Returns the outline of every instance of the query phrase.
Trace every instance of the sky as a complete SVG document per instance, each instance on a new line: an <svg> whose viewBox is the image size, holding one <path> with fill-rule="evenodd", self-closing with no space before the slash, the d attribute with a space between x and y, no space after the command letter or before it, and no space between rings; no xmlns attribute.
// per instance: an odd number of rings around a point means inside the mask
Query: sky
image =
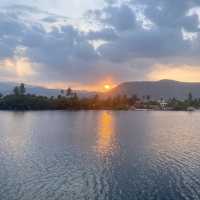
<svg viewBox="0 0 200 200"><path fill-rule="evenodd" d="M61 0L14 0L0 0L0 81L5 81L24 82L28 84L44 86L50 88L64 88L71 87L76 89L99 90L103 90L104 85L114 86L125 81L151 80L170 79L189 82L200 82L200 0L75 0L71 1Z"/></svg>

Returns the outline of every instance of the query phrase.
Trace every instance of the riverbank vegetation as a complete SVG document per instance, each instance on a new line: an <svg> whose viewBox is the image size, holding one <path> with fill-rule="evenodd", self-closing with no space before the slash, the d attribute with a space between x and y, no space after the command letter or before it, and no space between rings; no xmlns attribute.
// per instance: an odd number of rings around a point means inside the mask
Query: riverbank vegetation
<svg viewBox="0 0 200 200"><path fill-rule="evenodd" d="M161 102L165 100L157 101L151 100L151 97L148 95L140 100L135 94L129 97L125 95L120 95L113 97L103 97L103 98L98 95L91 97L79 98L77 94L70 88L66 90L61 90L57 97L53 97L40 96L26 93L26 89L24 83L19 86L14 87L12 94L4 95L0 94L0 110L100 110L104 109L111 110L128 110L141 109L164 110L187 110L189 106L197 109L200 108L200 99L193 99L192 94L189 92L188 99L184 101L176 100L175 98L167 100L166 106L163 107Z"/></svg>
<svg viewBox="0 0 200 200"><path fill-rule="evenodd" d="M13 93L4 96L0 94L0 109L3 110L65 110L98 109L114 109L112 110L128 109L130 106L135 104L137 100L138 100L136 96L129 98L126 96L117 96L113 98L105 98L101 99L98 95L92 97L84 98L79 98L78 95L69 88L66 90L61 90L57 97L53 97L39 96L31 94L26 94L26 89L24 84L19 85L21 86L17 86L13 89Z"/></svg>

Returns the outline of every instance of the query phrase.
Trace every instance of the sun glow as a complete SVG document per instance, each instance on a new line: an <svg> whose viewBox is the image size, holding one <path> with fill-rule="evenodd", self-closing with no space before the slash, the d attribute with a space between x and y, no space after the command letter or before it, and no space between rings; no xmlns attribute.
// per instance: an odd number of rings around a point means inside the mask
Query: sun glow
<svg viewBox="0 0 200 200"><path fill-rule="evenodd" d="M111 88L111 86L107 84L105 84L104 87L105 90L110 90Z"/></svg>
<svg viewBox="0 0 200 200"><path fill-rule="evenodd" d="M93 91L102 92L107 92L111 90L117 86L117 82L116 82L111 79L107 79L105 80L99 81L92 83L93 82L86 84L81 84L74 82L52 82L38 83L39 86L43 86L50 89L68 89L66 88L70 87L74 90L89 91L95 92ZM36 83L33 84L36 85Z"/></svg>
<svg viewBox="0 0 200 200"><path fill-rule="evenodd" d="M113 141L115 137L114 138L115 129L114 131L115 125L113 114L106 111L103 112L101 112L99 117L98 124L98 133L97 150L100 155L103 156L103 157L108 155L114 151L114 141Z"/></svg>
<svg viewBox="0 0 200 200"><path fill-rule="evenodd" d="M17 59L6 59L1 63L0 64L0 69L2 68L6 70L8 72L12 74L13 72L16 76L21 77L27 77L35 74L35 73L32 68L32 66L29 60L30 59L24 58L21 58Z"/></svg>

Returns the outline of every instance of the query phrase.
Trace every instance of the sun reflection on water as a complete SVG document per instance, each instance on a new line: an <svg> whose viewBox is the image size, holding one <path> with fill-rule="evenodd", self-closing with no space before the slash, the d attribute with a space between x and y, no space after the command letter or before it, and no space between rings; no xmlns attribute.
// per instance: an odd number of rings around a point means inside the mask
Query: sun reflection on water
<svg viewBox="0 0 200 200"><path fill-rule="evenodd" d="M105 156L109 155L109 154L113 153L115 144L114 140L115 128L115 124L113 115L107 111L103 111L102 113L101 111L98 121L98 130L97 147L97 151L100 155L104 157Z"/></svg>

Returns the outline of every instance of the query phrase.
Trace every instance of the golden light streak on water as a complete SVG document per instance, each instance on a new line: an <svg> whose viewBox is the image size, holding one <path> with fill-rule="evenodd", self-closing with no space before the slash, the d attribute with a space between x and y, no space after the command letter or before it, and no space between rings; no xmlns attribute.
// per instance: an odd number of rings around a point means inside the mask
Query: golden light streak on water
<svg viewBox="0 0 200 200"><path fill-rule="evenodd" d="M114 143L112 141L114 137L114 119L112 114L107 111L102 111L104 112L100 113L98 124L98 133L97 146L97 150L100 155L105 156L112 152L113 148L112 144Z"/></svg>

